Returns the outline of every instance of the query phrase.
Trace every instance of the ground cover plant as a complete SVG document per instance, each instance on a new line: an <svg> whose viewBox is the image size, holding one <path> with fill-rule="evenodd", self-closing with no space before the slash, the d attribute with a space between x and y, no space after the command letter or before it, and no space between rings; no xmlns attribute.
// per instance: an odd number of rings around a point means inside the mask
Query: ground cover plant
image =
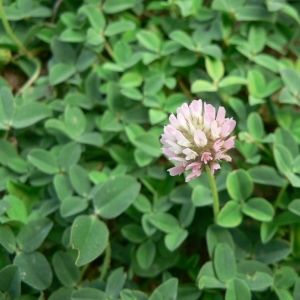
<svg viewBox="0 0 300 300"><path fill-rule="evenodd" d="M274 0L171 0L165 1L143 0L0 0L0 135L0 299L38 300L90 300L95 299L120 300L197 300L300 299L300 58L300 5L298 1ZM196 118L203 114L203 124L190 122L190 112Z"/></svg>

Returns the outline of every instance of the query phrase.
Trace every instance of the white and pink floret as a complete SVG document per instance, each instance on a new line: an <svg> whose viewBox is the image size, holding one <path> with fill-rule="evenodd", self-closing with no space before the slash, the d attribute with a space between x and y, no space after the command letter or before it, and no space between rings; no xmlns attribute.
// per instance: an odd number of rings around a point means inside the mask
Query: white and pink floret
<svg viewBox="0 0 300 300"><path fill-rule="evenodd" d="M214 174L215 170L220 169L219 161L231 161L231 157L225 152L234 147L235 136L227 138L235 128L236 122L231 118L225 118L225 107L219 107L218 111L210 104L203 103L202 100L193 100L190 105L185 103L177 109L177 117L172 113L169 118L170 124L164 127L164 132L161 137L161 141L163 145L162 149L163 153L169 157L169 159L175 162L175 167L168 170L172 176L179 175L186 171L191 170L191 172L186 178L186 182L201 175L205 165L209 166L212 174Z"/></svg>

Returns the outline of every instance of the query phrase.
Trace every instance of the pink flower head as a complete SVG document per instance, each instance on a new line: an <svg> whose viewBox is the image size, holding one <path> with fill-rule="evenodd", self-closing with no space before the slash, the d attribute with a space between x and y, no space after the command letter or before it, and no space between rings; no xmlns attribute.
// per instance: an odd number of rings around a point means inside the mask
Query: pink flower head
<svg viewBox="0 0 300 300"><path fill-rule="evenodd" d="M234 143L235 137L226 138L232 133L237 123L231 118L225 118L226 112L225 107L219 107L218 111L210 104L203 103L202 100L193 100L190 105L185 103L177 109L177 116L171 114L170 119L170 125L165 126L164 131L161 137L161 141L163 145L162 151L171 160L175 161L176 166L168 170L171 176L179 175L186 171L192 170L186 178L186 182L201 175L206 165L208 165L213 175L216 170L221 168L219 162L222 161L231 161L231 157L225 152L234 147Z"/></svg>

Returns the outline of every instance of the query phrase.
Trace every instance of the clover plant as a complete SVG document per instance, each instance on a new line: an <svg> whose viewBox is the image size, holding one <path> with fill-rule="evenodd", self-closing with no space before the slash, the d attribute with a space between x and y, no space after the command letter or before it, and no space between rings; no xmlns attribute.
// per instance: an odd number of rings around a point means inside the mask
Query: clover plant
<svg viewBox="0 0 300 300"><path fill-rule="evenodd" d="M300 41L300 2L284 0L0 0L0 257L0 299L35 300L177 300L286 300L300 300ZM207 113L202 120L202 107Z"/></svg>

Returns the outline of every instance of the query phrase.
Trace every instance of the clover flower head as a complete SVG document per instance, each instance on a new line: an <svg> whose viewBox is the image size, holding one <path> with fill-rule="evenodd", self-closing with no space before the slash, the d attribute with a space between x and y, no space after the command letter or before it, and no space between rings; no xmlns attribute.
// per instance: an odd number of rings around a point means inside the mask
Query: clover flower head
<svg viewBox="0 0 300 300"><path fill-rule="evenodd" d="M193 100L190 105L185 103L177 109L177 117L172 113L169 118L170 124L164 127L164 132L161 137L161 143L163 144L162 151L170 160L175 161L175 167L168 170L171 176L179 175L186 171L191 170L190 174L186 178L186 182L201 175L205 165L209 165L212 175L216 170L221 168L219 162L222 161L231 161L231 157L226 154L227 150L233 148L235 137L229 137L235 127L236 123L232 118L225 118L226 111L224 107L219 107L218 111L210 104L204 103L200 100Z"/></svg>

